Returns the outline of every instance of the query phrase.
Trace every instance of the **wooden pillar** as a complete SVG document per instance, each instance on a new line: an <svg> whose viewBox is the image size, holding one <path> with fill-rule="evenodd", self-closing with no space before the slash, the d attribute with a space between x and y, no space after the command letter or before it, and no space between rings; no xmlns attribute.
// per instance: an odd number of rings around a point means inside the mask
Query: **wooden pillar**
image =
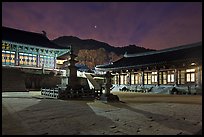
<svg viewBox="0 0 204 137"><path fill-rule="evenodd" d="M202 77L201 72L202 70L199 65L197 68L197 79L196 84L197 82L198 87L202 87L202 80L201 79Z"/></svg>
<svg viewBox="0 0 204 137"><path fill-rule="evenodd" d="M120 81L121 80L120 77L121 76L119 71L118 76L118 84L120 85L121 84Z"/></svg>
<svg viewBox="0 0 204 137"><path fill-rule="evenodd" d="M19 66L19 55L18 46L16 46L15 61L15 65L18 66Z"/></svg>
<svg viewBox="0 0 204 137"><path fill-rule="evenodd" d="M54 68L55 70L57 65L56 62L57 58L57 54L55 54L54 59Z"/></svg>
<svg viewBox="0 0 204 137"><path fill-rule="evenodd" d="M179 85L178 84L178 70L176 68L174 74L175 80L174 84L175 82L175 86Z"/></svg>
<svg viewBox="0 0 204 137"><path fill-rule="evenodd" d="M118 86L120 82L119 81L119 73L117 73L117 84Z"/></svg>
<svg viewBox="0 0 204 137"><path fill-rule="evenodd" d="M131 72L128 72L129 77L128 82L129 80L129 85L131 85Z"/></svg>
<svg viewBox="0 0 204 137"><path fill-rule="evenodd" d="M159 84L163 84L163 71L161 71L161 83Z"/></svg>
<svg viewBox="0 0 204 137"><path fill-rule="evenodd" d="M160 80L159 73L159 69L157 69L157 83L158 87L160 84Z"/></svg>
<svg viewBox="0 0 204 137"><path fill-rule="evenodd" d="M131 71L130 74L130 78L131 76L130 80L130 84L132 85L136 84L133 82L132 84L132 81L135 81L134 75L134 71Z"/></svg>
<svg viewBox="0 0 204 137"><path fill-rule="evenodd" d="M38 49L37 57L36 61L37 67L40 67L40 54Z"/></svg>
<svg viewBox="0 0 204 137"><path fill-rule="evenodd" d="M122 75L123 71L121 69L119 77L120 79L120 86L122 83L124 84L124 80L125 79L120 77L123 77L123 73ZM121 79L123 80L123 81L121 84Z"/></svg>
<svg viewBox="0 0 204 137"><path fill-rule="evenodd" d="M142 70L142 81L141 79L142 82L143 87L144 85L144 70Z"/></svg>

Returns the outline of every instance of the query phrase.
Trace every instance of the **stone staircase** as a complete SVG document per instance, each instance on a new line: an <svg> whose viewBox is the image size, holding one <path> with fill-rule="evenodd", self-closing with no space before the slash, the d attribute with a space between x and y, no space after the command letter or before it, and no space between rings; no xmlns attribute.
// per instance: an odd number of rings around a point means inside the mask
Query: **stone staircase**
<svg viewBox="0 0 204 137"><path fill-rule="evenodd" d="M90 74L85 74L86 77L89 82L94 88L96 90L100 90L100 86L93 78Z"/></svg>

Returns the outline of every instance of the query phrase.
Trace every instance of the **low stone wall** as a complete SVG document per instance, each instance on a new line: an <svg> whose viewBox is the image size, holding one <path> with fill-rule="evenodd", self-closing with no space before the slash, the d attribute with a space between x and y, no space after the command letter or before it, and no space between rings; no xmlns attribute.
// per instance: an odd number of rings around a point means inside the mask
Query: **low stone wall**
<svg viewBox="0 0 204 137"><path fill-rule="evenodd" d="M51 88L55 88L56 86L61 84L61 80L60 76L55 76L43 75L45 76L41 76L43 77L41 83L41 87Z"/></svg>
<svg viewBox="0 0 204 137"><path fill-rule="evenodd" d="M196 85L180 85L176 86L172 85L159 85L161 86L153 85L143 85L145 86L139 85L113 85L114 87L111 92L123 91L126 92L145 92L157 94L202 94L202 90L201 86L200 88L195 86Z"/></svg>
<svg viewBox="0 0 204 137"><path fill-rule="evenodd" d="M2 67L2 90L3 92L12 91L23 91L36 90L40 90L42 87L51 88L55 87L61 83L61 79L60 76L56 76L47 74L35 74L27 73L22 71L18 68Z"/></svg>
<svg viewBox="0 0 204 137"><path fill-rule="evenodd" d="M23 73L20 69L8 68L2 67L2 92L13 91L26 91L25 80L25 73Z"/></svg>

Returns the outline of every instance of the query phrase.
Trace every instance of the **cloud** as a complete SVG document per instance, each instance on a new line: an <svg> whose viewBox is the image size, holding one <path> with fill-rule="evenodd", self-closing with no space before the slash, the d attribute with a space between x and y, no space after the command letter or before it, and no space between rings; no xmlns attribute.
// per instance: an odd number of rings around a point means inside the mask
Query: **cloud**
<svg viewBox="0 0 204 137"><path fill-rule="evenodd" d="M76 2L78 3L70 2L63 3L61 2L16 2L3 2L2 7L2 24L5 26L12 27L29 31L40 32L45 29L49 38L52 39L65 35L69 35L76 36L83 39L94 39L108 43L114 46L123 46L131 44L140 45L149 48L159 49L177 45L180 44L199 40L202 36L201 29L202 31L202 7L201 3L170 3L132 2L133 3L125 2L120 3L118 2ZM93 28L96 24L97 28Z"/></svg>
<svg viewBox="0 0 204 137"><path fill-rule="evenodd" d="M192 6L187 5L182 8L182 10L180 7L180 13L179 10L175 10L178 12L172 12L167 15L161 22L150 30L148 34L144 35L144 36L139 43L145 47L160 49L166 48L179 45L192 43L195 42L202 41L202 21L201 8L199 8L195 5L190 5ZM190 11L188 10L191 9Z"/></svg>

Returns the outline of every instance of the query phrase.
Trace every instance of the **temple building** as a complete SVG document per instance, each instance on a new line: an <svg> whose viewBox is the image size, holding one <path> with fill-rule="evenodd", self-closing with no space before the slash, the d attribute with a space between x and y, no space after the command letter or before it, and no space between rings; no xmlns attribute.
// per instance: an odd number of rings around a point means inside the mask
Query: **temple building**
<svg viewBox="0 0 204 137"><path fill-rule="evenodd" d="M57 59L61 56L70 52L70 51L69 47L65 48L66 47L61 47L52 42L47 38L45 30L41 32L43 33L30 32L11 28L6 27L2 27L2 66L3 70L2 71L3 75L2 80L3 81L2 85L3 85L2 89L3 91L18 90L22 89L23 91L23 88L10 88L10 83L15 80L15 82L22 81L29 82L27 81L32 78L27 75L25 76L26 73L39 74L46 73L50 73L51 71L55 71L56 73L60 72L60 68L59 70L57 66L58 61ZM36 86L41 87L36 85L39 80L40 79L34 79L32 76L33 79L30 84L35 88ZM18 79L15 77L25 77L22 79ZM25 75L20 75L23 74Z"/></svg>
<svg viewBox="0 0 204 137"><path fill-rule="evenodd" d="M100 72L105 72L110 71L113 76L112 80L113 87L112 91L118 91L122 90L131 91L137 91L161 93L172 93L172 89L176 89L177 93L185 93L196 94L202 92L202 42L190 44L156 51L147 52L138 54L125 54L124 57L119 60L107 65L102 65L96 66L96 70Z"/></svg>
<svg viewBox="0 0 204 137"><path fill-rule="evenodd" d="M49 69L55 69L56 67L56 61L57 57L66 53L70 51L69 50L63 47L61 47L53 43L46 37L46 34L43 30L43 33L37 33L24 31L6 27L2 27L2 66L13 66L18 67L16 66L24 67L41 68L43 67Z"/></svg>

